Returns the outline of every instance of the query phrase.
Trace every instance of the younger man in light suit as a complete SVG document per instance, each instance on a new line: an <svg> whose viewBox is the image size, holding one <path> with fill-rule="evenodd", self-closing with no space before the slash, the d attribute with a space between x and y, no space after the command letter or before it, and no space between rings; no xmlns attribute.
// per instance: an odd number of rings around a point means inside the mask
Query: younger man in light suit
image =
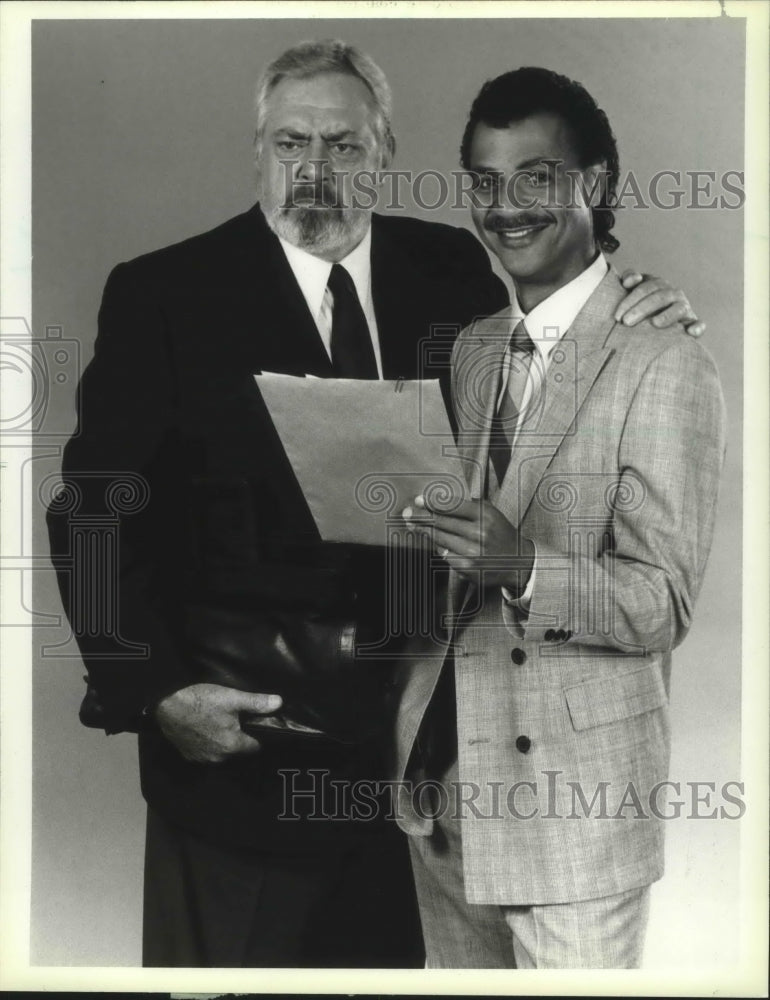
<svg viewBox="0 0 770 1000"><path fill-rule="evenodd" d="M447 515L435 512L424 527L451 567L448 657L415 662L406 680L398 723L401 775L429 780L435 803L428 810L425 795L401 799L401 823L409 834L430 967L635 967L640 963L651 885L663 872L662 812L669 757L668 695L671 651L687 634L709 551L724 444L723 400L715 367L707 352L689 337L630 336L614 317L624 289L602 254L616 249L611 201L619 170L616 144L606 116L581 86L545 69L520 69L486 84L473 105L462 145L463 165L476 176L478 197L473 213L479 234L514 280L513 306L468 327L459 337L452 356L453 399L472 498Z"/></svg>

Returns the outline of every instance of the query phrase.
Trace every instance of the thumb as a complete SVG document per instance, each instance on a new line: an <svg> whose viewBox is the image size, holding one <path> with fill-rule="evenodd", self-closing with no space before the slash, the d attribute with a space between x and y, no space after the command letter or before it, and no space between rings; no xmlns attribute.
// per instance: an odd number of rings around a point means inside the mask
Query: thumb
<svg viewBox="0 0 770 1000"><path fill-rule="evenodd" d="M276 694L271 694L234 691L233 706L234 710L252 712L258 714L269 714L278 710L282 704L282 698Z"/></svg>

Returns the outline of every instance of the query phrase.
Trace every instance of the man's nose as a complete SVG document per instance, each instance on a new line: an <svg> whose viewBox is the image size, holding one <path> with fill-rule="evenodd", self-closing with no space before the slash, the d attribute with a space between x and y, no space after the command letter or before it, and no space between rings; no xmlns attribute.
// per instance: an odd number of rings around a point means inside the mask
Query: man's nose
<svg viewBox="0 0 770 1000"><path fill-rule="evenodd" d="M495 207L504 212L514 213L533 208L537 201L537 193L528 182L528 176L521 172L516 172L503 179L497 188Z"/></svg>
<svg viewBox="0 0 770 1000"><path fill-rule="evenodd" d="M296 173L297 180L316 183L323 178L328 168L328 158L321 140L312 140L302 151Z"/></svg>

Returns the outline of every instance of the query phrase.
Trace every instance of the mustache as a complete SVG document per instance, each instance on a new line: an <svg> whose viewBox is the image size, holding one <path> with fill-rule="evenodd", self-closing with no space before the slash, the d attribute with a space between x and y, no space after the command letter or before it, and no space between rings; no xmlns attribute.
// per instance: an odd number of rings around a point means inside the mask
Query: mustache
<svg viewBox="0 0 770 1000"><path fill-rule="evenodd" d="M549 224L555 221L551 213L544 212L523 212L512 214L505 214L497 212L489 213L484 220L484 229L493 233L516 228Z"/></svg>
<svg viewBox="0 0 770 1000"><path fill-rule="evenodd" d="M320 181L321 182L294 183L286 193L286 198L284 202L284 207L311 208L340 208L344 207L341 195L336 186L328 182Z"/></svg>

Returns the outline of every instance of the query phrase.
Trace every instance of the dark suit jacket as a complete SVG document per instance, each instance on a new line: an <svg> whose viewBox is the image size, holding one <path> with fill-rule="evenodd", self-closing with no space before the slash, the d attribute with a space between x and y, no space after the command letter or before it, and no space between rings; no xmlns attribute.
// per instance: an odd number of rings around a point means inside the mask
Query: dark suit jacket
<svg viewBox="0 0 770 1000"><path fill-rule="evenodd" d="M211 231L116 267L109 277L102 302L94 357L79 388L80 424L64 451L63 478L80 491L80 503L69 512L54 502L48 514L53 549L64 601L102 710L106 732L140 730L140 762L144 795L154 808L202 836L225 843L303 850L340 840L334 824L276 822L283 786L277 768L328 768L333 775L376 776L378 766L365 751L331 747L265 747L259 755L214 765L188 764L142 716L142 709L177 689L203 679L192 672L184 650L184 617L191 604L209 595L261 609L286 608L323 616L354 595L361 606L376 605L381 578L375 552L323 545L251 376L259 370L331 376L330 361L280 246L257 206ZM447 360L452 336L473 319L502 309L508 298L479 243L465 231L406 218L374 216L372 240L372 286L385 378L436 376L442 366L436 352L420 367L420 342L441 325ZM102 516L117 518L119 529L114 565L106 564L101 575L88 565L87 547L72 544L72 522ZM112 596L110 579L117 577L117 593ZM116 482L129 481L122 497Z"/></svg>

